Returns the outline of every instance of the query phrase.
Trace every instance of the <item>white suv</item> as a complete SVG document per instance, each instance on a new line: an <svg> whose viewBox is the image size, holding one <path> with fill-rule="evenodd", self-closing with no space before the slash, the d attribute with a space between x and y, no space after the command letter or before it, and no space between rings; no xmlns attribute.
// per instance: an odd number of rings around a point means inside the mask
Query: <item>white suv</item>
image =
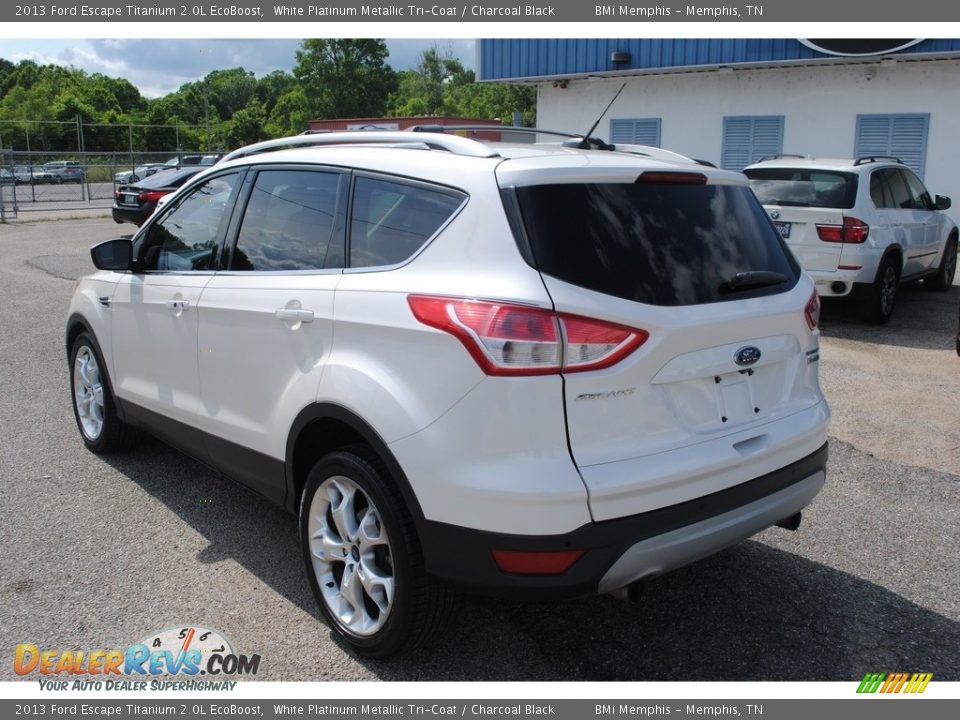
<svg viewBox="0 0 960 720"><path fill-rule="evenodd" d="M938 195L934 200L916 175L896 158L866 157L855 160L834 160L780 156L753 164L744 170L755 192L804 269L812 275L820 296L851 296L861 303L862 316L870 322L885 323L892 315L899 283L923 279L926 288L944 292L951 287L956 272L958 231L953 221L943 212L952 206L949 198Z"/></svg>
<svg viewBox="0 0 960 720"><path fill-rule="evenodd" d="M829 409L818 383L818 301L812 281L802 274L741 175L705 167L665 151L632 147L623 152L555 144L499 145L434 133L374 132L299 136L240 149L189 182L130 239L111 240L91 250L99 272L81 280L70 307L66 338L76 416L83 440L96 453L128 447L143 428L298 515L309 582L331 627L360 653L385 656L428 636L449 608L448 583L484 592L554 598L596 593L628 594L642 580L722 549L774 524L792 528L825 481Z"/></svg>

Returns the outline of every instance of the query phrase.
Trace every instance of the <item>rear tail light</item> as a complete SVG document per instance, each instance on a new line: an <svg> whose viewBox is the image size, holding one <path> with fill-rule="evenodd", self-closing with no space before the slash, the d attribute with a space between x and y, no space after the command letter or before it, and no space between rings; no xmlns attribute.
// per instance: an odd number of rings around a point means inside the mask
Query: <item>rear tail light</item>
<svg viewBox="0 0 960 720"><path fill-rule="evenodd" d="M493 549L492 553L495 561L501 571L512 574L535 575L556 575L561 574L567 570L584 554L584 550L550 551L514 551Z"/></svg>
<svg viewBox="0 0 960 720"><path fill-rule="evenodd" d="M645 331L594 319L515 304L444 297L411 295L408 301L414 316L422 323L449 333L458 338L485 373L498 376L538 375L595 370L611 366L628 355L645 342L650 335Z"/></svg>
<svg viewBox="0 0 960 720"><path fill-rule="evenodd" d="M155 202L168 193L165 191L145 191L138 194L138 201L143 202Z"/></svg>
<svg viewBox="0 0 960 720"><path fill-rule="evenodd" d="M810 330L814 330L818 326L820 317L820 301L816 290L814 290L804 309L804 313L805 319Z"/></svg>
<svg viewBox="0 0 960 720"><path fill-rule="evenodd" d="M819 238L825 242L850 243L864 243L869 233L869 225L854 217L844 217L842 225L822 224L816 225Z"/></svg>

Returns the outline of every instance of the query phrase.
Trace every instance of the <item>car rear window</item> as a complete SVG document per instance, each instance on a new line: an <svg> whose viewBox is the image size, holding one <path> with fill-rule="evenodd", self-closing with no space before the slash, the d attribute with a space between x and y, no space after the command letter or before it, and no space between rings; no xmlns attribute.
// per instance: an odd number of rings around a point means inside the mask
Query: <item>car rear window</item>
<svg viewBox="0 0 960 720"><path fill-rule="evenodd" d="M566 282L617 297L653 305L668 306L702 304L774 294L794 287L800 271L748 186L661 184L607 184L546 185L517 188L517 199L536 265L542 272ZM744 287L730 293L730 282L740 274L759 271L778 273L786 279L778 284Z"/></svg>
<svg viewBox="0 0 960 720"><path fill-rule="evenodd" d="M187 180L199 173L202 168L196 167L186 170L167 170L161 171L142 179L136 183L137 187L148 189L158 189L170 187L179 187Z"/></svg>
<svg viewBox="0 0 960 720"><path fill-rule="evenodd" d="M763 204L771 205L849 209L853 208L856 199L858 178L855 174L836 171L791 168L759 168L745 170L752 189Z"/></svg>

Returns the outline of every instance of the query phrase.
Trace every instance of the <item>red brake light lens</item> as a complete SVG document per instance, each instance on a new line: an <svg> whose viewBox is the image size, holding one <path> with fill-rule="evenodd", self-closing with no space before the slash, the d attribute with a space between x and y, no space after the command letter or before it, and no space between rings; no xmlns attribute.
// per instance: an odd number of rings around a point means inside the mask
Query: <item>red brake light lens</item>
<svg viewBox="0 0 960 720"><path fill-rule="evenodd" d="M415 317L422 323L449 333L458 338L481 368L489 375L538 375L599 369L615 364L639 347L649 336L648 332L598 320L515 304L444 297L410 295L408 302Z"/></svg>
<svg viewBox="0 0 960 720"><path fill-rule="evenodd" d="M808 327L811 331L817 328L819 323L821 306L818 294L815 290L808 301L804 310L804 314Z"/></svg>
<svg viewBox="0 0 960 720"><path fill-rule="evenodd" d="M818 224L816 226L819 238L825 242L850 243L858 244L865 242L869 234L869 225L854 217L844 217L842 225Z"/></svg>
<svg viewBox="0 0 960 720"><path fill-rule="evenodd" d="M647 183L660 184L672 184L703 185L707 183L707 177L700 173L690 173L666 171L645 171L636 179L635 184L643 184Z"/></svg>
<svg viewBox="0 0 960 720"><path fill-rule="evenodd" d="M168 193L167 191L146 191L139 193L138 198L139 202L155 202Z"/></svg>

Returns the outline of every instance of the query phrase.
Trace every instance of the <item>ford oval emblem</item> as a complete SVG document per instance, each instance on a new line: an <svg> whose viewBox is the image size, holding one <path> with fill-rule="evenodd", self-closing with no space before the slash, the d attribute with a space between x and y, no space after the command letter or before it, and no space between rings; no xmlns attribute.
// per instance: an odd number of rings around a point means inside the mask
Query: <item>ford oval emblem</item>
<svg viewBox="0 0 960 720"><path fill-rule="evenodd" d="M761 356L761 352L757 347L751 346L745 346L736 351L734 358L737 365L742 366L748 366L757 362Z"/></svg>

